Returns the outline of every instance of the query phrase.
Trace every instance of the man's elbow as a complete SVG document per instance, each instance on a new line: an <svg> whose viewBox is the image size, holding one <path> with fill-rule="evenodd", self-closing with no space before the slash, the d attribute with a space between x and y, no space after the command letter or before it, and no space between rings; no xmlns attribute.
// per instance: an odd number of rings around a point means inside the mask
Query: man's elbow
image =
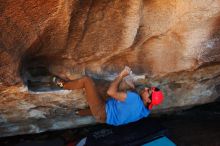
<svg viewBox="0 0 220 146"><path fill-rule="evenodd" d="M127 96L123 97L119 94L117 94L119 93L114 91L108 90L107 93L109 96L119 101L125 101L125 97Z"/></svg>
<svg viewBox="0 0 220 146"><path fill-rule="evenodd" d="M107 94L112 97L114 96L114 91L110 90L107 90Z"/></svg>
<svg viewBox="0 0 220 146"><path fill-rule="evenodd" d="M107 91L107 93L110 97L115 98L119 95L117 94L118 92L114 90L111 90L111 89Z"/></svg>

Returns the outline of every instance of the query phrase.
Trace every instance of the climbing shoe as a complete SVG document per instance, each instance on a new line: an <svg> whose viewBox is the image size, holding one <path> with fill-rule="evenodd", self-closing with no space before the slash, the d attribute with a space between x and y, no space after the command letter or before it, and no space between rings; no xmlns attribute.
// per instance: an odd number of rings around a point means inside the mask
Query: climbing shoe
<svg viewBox="0 0 220 146"><path fill-rule="evenodd" d="M61 79L55 76L52 78L52 82L57 86L61 88L63 88L64 84L63 86L64 82L62 79Z"/></svg>

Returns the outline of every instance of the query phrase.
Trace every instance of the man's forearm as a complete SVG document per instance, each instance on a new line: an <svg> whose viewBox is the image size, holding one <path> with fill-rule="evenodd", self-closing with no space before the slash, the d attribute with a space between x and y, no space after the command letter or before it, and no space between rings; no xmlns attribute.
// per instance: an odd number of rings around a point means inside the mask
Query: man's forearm
<svg viewBox="0 0 220 146"><path fill-rule="evenodd" d="M119 76L118 75L112 83L111 83L107 92L110 96L111 94L117 92L118 90L119 83L122 81L123 77L124 76L120 75Z"/></svg>
<svg viewBox="0 0 220 146"><path fill-rule="evenodd" d="M120 73L118 77L116 77L116 79L111 83L109 88L107 92L107 94L113 98L117 99L115 100L123 101L125 100L127 96L126 92L120 92L118 91L118 87L123 78L128 75L130 71L131 71L129 67L126 66Z"/></svg>

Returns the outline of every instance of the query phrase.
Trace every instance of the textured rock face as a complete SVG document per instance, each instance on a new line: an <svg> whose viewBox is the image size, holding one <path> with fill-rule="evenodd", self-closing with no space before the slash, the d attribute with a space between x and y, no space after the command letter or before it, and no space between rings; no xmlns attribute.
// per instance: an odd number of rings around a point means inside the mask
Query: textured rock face
<svg viewBox="0 0 220 146"><path fill-rule="evenodd" d="M85 124L94 123L94 120L90 117L77 117L74 113L75 108L82 108L86 106L85 95L80 91L36 94L27 90L22 91L21 89L31 77L30 70L41 68L46 68L52 73L67 79L73 79L85 74L92 76L90 77L101 79L99 86L98 86L102 95L106 89L107 84L106 80L112 79L125 65L129 65L137 75L146 75L146 80L149 84L158 85L164 90L166 98L164 104L157 108L158 111L168 109L174 109L177 107L189 106L214 101L218 98L220 91L220 0L179 0L178 1L168 0L163 1L157 0L128 0L124 1L114 0L110 1L106 0L101 1L91 0L76 1L60 0L39 0L19 1L11 0L1 2L0 9L0 89L0 126L1 136L26 133L31 133L44 131L50 129L56 129L81 126Z"/></svg>

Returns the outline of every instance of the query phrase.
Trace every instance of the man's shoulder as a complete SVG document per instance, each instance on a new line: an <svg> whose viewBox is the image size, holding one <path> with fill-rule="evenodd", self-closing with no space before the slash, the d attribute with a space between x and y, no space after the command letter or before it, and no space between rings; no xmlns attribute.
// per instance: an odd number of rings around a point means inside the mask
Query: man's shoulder
<svg viewBox="0 0 220 146"><path fill-rule="evenodd" d="M128 94L139 95L136 91L128 90L125 92Z"/></svg>
<svg viewBox="0 0 220 146"><path fill-rule="evenodd" d="M138 93L134 91L127 91L127 97L140 97Z"/></svg>

